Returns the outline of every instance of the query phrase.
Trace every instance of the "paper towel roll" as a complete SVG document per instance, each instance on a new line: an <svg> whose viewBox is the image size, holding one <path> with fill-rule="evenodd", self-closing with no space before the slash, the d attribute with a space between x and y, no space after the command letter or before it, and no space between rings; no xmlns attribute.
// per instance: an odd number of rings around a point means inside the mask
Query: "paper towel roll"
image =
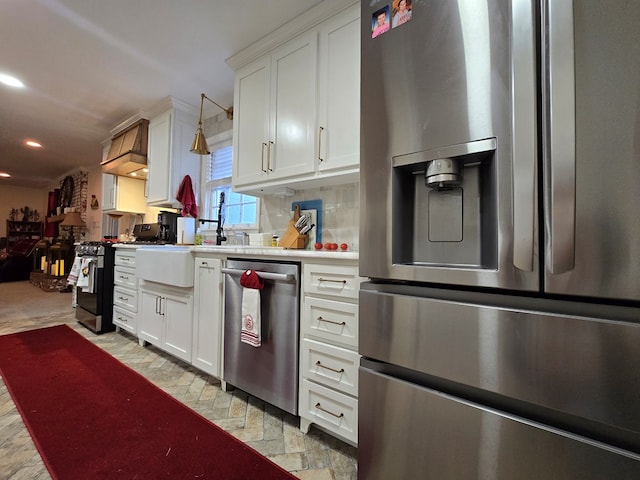
<svg viewBox="0 0 640 480"><path fill-rule="evenodd" d="M177 217L177 244L194 244L195 238L195 218L191 217Z"/></svg>

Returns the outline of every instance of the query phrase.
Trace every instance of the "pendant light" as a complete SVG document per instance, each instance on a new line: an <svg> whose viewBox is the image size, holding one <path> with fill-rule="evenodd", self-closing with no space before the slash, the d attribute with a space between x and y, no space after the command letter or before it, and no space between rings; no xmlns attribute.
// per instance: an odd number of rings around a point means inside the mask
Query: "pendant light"
<svg viewBox="0 0 640 480"><path fill-rule="evenodd" d="M226 109L208 97L203 93L201 93L201 102L198 126L192 146L190 150L193 153L201 155L207 155L211 153L208 149L206 140L203 133L202 126L203 104L205 98L227 113L225 114L229 120L233 120L233 106Z"/></svg>

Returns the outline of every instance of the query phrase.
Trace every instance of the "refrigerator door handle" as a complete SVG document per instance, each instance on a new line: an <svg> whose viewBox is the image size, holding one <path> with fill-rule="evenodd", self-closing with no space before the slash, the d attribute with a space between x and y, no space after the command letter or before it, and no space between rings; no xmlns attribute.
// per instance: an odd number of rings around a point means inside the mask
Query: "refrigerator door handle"
<svg viewBox="0 0 640 480"><path fill-rule="evenodd" d="M512 147L513 169L513 265L521 271L534 271L534 246L536 163L537 152L536 143L536 117L531 113L536 111L536 72L534 6L532 0L515 0L512 5L512 27L513 31L511 61L512 109L512 122L513 140Z"/></svg>
<svg viewBox="0 0 640 480"><path fill-rule="evenodd" d="M573 0L561 1L546 0L545 5L547 14L544 24L547 45L546 54L543 64L543 78L545 83L543 88L544 134L545 201L544 205L546 237L547 269L552 274L559 274L572 270L575 265L576 164L575 79L574 53Z"/></svg>

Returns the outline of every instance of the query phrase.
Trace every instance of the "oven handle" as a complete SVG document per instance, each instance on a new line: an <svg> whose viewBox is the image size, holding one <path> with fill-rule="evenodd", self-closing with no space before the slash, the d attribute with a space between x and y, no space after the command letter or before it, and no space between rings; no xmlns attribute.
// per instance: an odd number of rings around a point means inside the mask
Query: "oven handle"
<svg viewBox="0 0 640 480"><path fill-rule="evenodd" d="M256 271L254 270L257 275L261 278L268 280L283 281L289 281L293 280L294 276L293 274L283 274L267 272ZM227 268L222 268L221 271L226 274L238 276L242 275L246 270L235 269Z"/></svg>

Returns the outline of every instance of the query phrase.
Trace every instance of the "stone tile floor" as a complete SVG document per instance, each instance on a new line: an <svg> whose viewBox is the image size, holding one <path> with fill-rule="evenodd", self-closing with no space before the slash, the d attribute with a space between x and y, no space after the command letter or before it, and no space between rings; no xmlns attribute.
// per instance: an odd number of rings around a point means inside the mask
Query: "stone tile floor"
<svg viewBox="0 0 640 480"><path fill-rule="evenodd" d="M179 400L301 479L308 480L353 480L357 478L357 449L313 427L306 436L298 428L298 419L239 390L224 392L218 380L178 360L151 346L140 347L136 338L127 334L113 332L97 336L75 321L70 293L45 292L27 282L0 283L0 335L65 323ZM51 478L3 382L0 378L0 478L10 480L36 479L42 480Z"/></svg>

